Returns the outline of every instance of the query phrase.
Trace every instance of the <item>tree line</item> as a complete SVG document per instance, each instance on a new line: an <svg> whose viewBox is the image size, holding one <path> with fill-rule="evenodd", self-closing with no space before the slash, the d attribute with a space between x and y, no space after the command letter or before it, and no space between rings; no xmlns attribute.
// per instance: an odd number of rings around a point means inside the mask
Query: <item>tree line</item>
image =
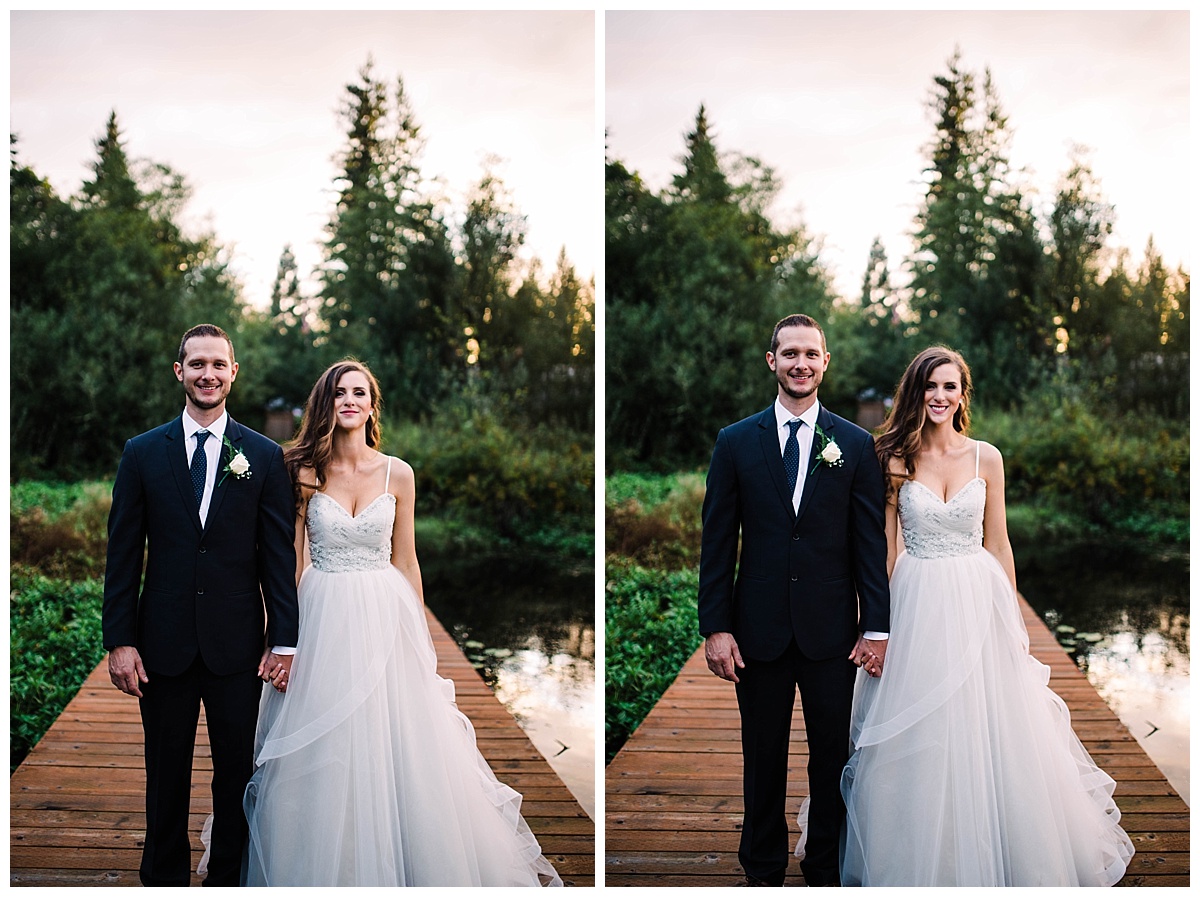
<svg viewBox="0 0 1200 897"><path fill-rule="evenodd" d="M178 222L190 191L183 176L164 165L128 156L115 110L98 140L89 176L76 195L62 197L33 167L18 160L18 138L10 135L10 218L11 428L13 476L68 478L112 474L125 439L178 413L183 399L169 372L182 333L193 324L211 321L230 331L242 370L229 402L236 417L261 428L267 407L298 408L325 366L349 354L368 363L380 379L387 417L425 421L440 413L483 413L516 427L557 426L591 440L594 390L594 285L579 277L563 249L552 272L519 257L528 225L489 158L463 209L451 209L421 171L422 132L401 78L383 81L368 62L347 86L339 116L346 129L320 263L311 282L299 271L289 245L283 248L267 309L247 302L214 234L188 235Z"/></svg>
<svg viewBox="0 0 1200 897"><path fill-rule="evenodd" d="M895 271L878 237L869 253L860 296L838 297L805 228L780 228L765 213L779 188L771 168L748 156L718 152L703 105L686 137L681 168L665 189L653 191L618 159L606 158L606 445L609 468L703 465L719 428L762 408L772 393L763 359L773 324L787 313L804 312L822 321L836 360L822 386L822 400L851 418L859 398L890 396L906 364L919 349L937 342L960 350L973 368L978 402L988 407L1013 410L1046 391L1069 392L1102 414L1115 409L1174 420L1187 419L1190 281L1186 270L1168 270L1151 239L1138 265L1127 249L1108 245L1116 216L1081 148L1073 150L1048 211L1040 210L1008 160L1009 124L989 71L971 72L956 53L934 80L928 104L934 131L925 151L924 198L913 223L913 247Z"/></svg>

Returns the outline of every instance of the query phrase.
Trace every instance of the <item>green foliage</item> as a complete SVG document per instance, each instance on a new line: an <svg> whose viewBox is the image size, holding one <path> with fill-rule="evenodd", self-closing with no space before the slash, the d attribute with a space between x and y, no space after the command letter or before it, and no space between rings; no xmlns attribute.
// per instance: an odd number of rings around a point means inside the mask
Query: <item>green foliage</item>
<svg viewBox="0 0 1200 897"><path fill-rule="evenodd" d="M701 529L701 510L705 488L704 473L693 472L666 475L618 474L606 479L605 512L606 555L620 557L639 565L662 570L673 570L697 566L699 562Z"/></svg>
<svg viewBox="0 0 1200 897"><path fill-rule="evenodd" d="M48 578L37 573L14 572L10 586L10 771L16 767L59 715L104 655L101 632L102 580L92 579L75 582Z"/></svg>
<svg viewBox="0 0 1200 897"><path fill-rule="evenodd" d="M749 158L719 159L702 106L693 132L688 134L683 170L668 189L656 195L617 160L606 163L606 351L607 451L619 468L641 464L661 470L705 462L718 429L765 406L775 391L764 357L775 322L787 314L801 310L821 319L832 304L832 295L809 238L801 231L776 228L763 213L778 187L770 170Z"/></svg>
<svg viewBox="0 0 1200 897"><path fill-rule="evenodd" d="M975 435L996 445L1005 456L1006 502L1054 508L1103 531L1138 532L1151 539L1186 539L1190 485L1188 428L1185 423L1133 413L1131 409L1122 414L1098 411L1096 405L1076 396L1059 396L1048 393L1037 396L1018 412L987 410L975 414Z"/></svg>
<svg viewBox="0 0 1200 897"><path fill-rule="evenodd" d="M611 560L606 569L605 622L605 719L606 763L612 758L656 703L702 640L698 633L696 602L697 575L695 569L666 572Z"/></svg>
<svg viewBox="0 0 1200 897"><path fill-rule="evenodd" d="M16 476L73 477L112 473L125 439L177 413L182 400L171 369L181 333L201 319L224 323L237 318L237 289L211 237L185 237L177 220L187 190L180 178L162 165L131 165L125 156L115 114L98 142L94 174L76 198L61 200L47 182L14 158L10 173L11 327L16 338L11 342L13 470Z"/></svg>
<svg viewBox="0 0 1200 897"><path fill-rule="evenodd" d="M100 575L103 570L107 540L107 517L111 502L111 482L60 484L26 481L13 485L10 502L10 556L13 564L37 570L46 575L70 579L83 579Z"/></svg>
<svg viewBox="0 0 1200 897"><path fill-rule="evenodd" d="M418 513L447 514L486 528L507 538L521 540L526 535L559 527L574 532L591 533L593 516L594 453L589 439L571 430L544 428L528 431L509 428L496 416L482 410L470 410L466 413L445 413L426 424L407 424L385 429L385 450L404 458L416 471Z"/></svg>

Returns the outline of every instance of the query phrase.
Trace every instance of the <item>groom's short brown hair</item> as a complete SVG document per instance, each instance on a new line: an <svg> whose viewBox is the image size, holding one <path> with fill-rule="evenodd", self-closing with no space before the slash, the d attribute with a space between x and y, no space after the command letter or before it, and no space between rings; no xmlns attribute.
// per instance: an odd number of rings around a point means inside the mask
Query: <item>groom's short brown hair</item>
<svg viewBox="0 0 1200 897"><path fill-rule="evenodd" d="M802 314L792 314L781 319L775 326L769 351L773 354L777 351L779 343L778 335L781 330L787 327L801 326L815 328L821 335L823 351L828 351L823 330L816 320L809 316Z"/></svg>
<svg viewBox="0 0 1200 897"><path fill-rule="evenodd" d="M193 337L215 337L222 338L228 343L230 354L230 362L235 361L234 349L231 338L223 329L216 325L207 323L197 325L189 329L183 336L179 344L178 357L178 363L182 365L186 357L186 342Z"/></svg>

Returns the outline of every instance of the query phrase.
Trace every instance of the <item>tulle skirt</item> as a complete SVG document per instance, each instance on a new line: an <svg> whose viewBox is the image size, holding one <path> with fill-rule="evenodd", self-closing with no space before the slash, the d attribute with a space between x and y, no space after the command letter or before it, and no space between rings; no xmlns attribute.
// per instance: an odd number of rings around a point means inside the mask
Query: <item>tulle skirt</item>
<svg viewBox="0 0 1200 897"><path fill-rule="evenodd" d="M848 815L842 866L842 884L872 886L986 886L1111 885L1121 878L1134 851L1113 799L1114 781L1093 762L1071 728L1067 706L1048 687L1050 669L1028 654L1028 638L1015 595L995 557L982 549L965 557L925 559L902 553L893 572L891 630L883 677L874 679L859 671L851 729L853 752L841 782Z"/></svg>
<svg viewBox="0 0 1200 897"><path fill-rule="evenodd" d="M497 780L476 747L473 727L456 708L453 683L436 675L436 657L421 603L412 586L390 565L386 569L332 574L308 567L300 582L300 640L287 694L264 686L256 747L256 768L244 800L250 828L248 885L517 886L562 885L520 813L521 795Z"/></svg>

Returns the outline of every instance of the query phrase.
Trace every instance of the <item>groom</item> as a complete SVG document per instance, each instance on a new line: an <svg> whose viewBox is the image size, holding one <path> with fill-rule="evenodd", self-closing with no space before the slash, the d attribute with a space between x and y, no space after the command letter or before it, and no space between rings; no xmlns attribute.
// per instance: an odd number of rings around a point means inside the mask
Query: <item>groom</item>
<svg viewBox="0 0 1200 897"><path fill-rule="evenodd" d="M869 433L821 407L816 394L830 357L820 325L807 315L791 315L777 323L766 360L778 383L776 402L764 411L721 430L712 455L704 504L699 589L699 623L709 669L735 684L741 718L745 814L738 856L749 885L783 885L790 852L785 814L790 726L797 685L800 691L809 751L808 773L811 802L803 874L809 886L839 884L839 835L845 812L838 782L848 754L851 707L856 664L879 676L886 651L889 609L884 522L884 482Z"/></svg>
<svg viewBox="0 0 1200 897"><path fill-rule="evenodd" d="M186 394L183 415L126 443L113 488L102 622L111 680L118 689L139 698L145 741L147 831L139 874L144 886L190 884L188 824L192 763L200 706L204 705L212 756L214 820L207 885L238 885L247 830L241 799L253 769L253 751L262 677L284 691L298 635L294 506L280 446L229 418L224 404L238 370L229 336L219 327L203 323L183 334L174 371Z"/></svg>

